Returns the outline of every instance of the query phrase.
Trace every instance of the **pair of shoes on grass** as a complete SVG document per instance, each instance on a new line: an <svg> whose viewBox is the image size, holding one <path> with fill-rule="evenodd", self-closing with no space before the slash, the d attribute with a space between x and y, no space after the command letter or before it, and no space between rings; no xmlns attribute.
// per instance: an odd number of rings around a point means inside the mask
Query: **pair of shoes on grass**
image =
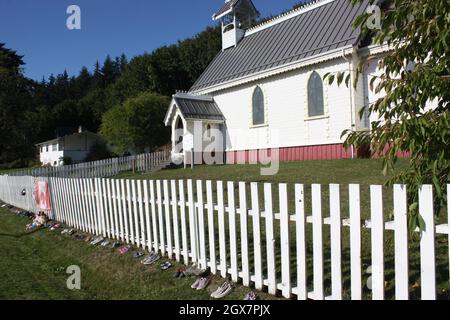
<svg viewBox="0 0 450 320"><path fill-rule="evenodd" d="M84 240L85 236L81 234L78 234L74 236L75 239L80 241L83 240Z"/></svg>
<svg viewBox="0 0 450 320"><path fill-rule="evenodd" d="M172 264L168 261L165 262L160 265L160 266L162 270L167 270L172 267Z"/></svg>
<svg viewBox="0 0 450 320"><path fill-rule="evenodd" d="M110 243L110 241L108 240L103 241L100 245L100 246L105 247L109 245Z"/></svg>
<svg viewBox="0 0 450 320"><path fill-rule="evenodd" d="M252 291L253 292L249 292L245 297L243 300L252 301L256 300L257 298L256 293Z"/></svg>
<svg viewBox="0 0 450 320"><path fill-rule="evenodd" d="M210 282L210 278L206 277L200 277L202 278L198 278L191 286L192 289L201 290L205 289L208 285Z"/></svg>
<svg viewBox="0 0 450 320"><path fill-rule="evenodd" d="M218 289L211 294L211 297L216 299L220 299L223 298L229 294L232 290L232 285L227 281L225 281Z"/></svg>
<svg viewBox="0 0 450 320"><path fill-rule="evenodd" d="M95 246L96 245L104 241L103 237L100 236L100 237L95 238L90 244Z"/></svg>
<svg viewBox="0 0 450 320"><path fill-rule="evenodd" d="M142 264L147 265L151 265L158 261L161 257L159 255L155 254L150 254L142 260L141 261Z"/></svg>
<svg viewBox="0 0 450 320"><path fill-rule="evenodd" d="M133 247L130 245L125 246L118 249L120 250L118 250L121 255L123 255L129 252L129 250Z"/></svg>
<svg viewBox="0 0 450 320"><path fill-rule="evenodd" d="M137 258L136 259L141 257L144 256L144 253L139 251L137 251L133 253L133 258Z"/></svg>
<svg viewBox="0 0 450 320"><path fill-rule="evenodd" d="M186 273L186 268L182 267L180 267L176 269L176 272L174 276L176 278L182 278L186 277L185 271Z"/></svg>
<svg viewBox="0 0 450 320"><path fill-rule="evenodd" d="M188 276L202 276L206 274L206 270L198 268L197 266L193 265L186 269L185 274Z"/></svg>
<svg viewBox="0 0 450 320"><path fill-rule="evenodd" d="M65 229L60 233L63 234L68 234L70 236L74 234L75 232L75 230L73 229Z"/></svg>

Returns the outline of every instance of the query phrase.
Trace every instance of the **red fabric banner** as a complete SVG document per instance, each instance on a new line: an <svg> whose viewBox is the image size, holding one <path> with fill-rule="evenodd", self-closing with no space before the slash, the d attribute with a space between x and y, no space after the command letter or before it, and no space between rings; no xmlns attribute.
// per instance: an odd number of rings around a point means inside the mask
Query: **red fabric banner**
<svg viewBox="0 0 450 320"><path fill-rule="evenodd" d="M48 183L47 181L36 181L35 185L36 193L36 197L37 203L39 210L51 210L50 200L50 196L49 192Z"/></svg>

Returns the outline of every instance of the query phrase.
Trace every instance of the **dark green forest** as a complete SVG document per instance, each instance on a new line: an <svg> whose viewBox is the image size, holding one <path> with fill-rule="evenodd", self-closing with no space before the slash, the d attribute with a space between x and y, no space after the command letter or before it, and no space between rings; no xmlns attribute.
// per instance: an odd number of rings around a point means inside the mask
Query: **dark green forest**
<svg viewBox="0 0 450 320"><path fill-rule="evenodd" d="M104 117L106 122L114 116L103 117L109 110L144 99L156 100L161 106L158 117L165 113L170 96L178 90L188 90L221 48L220 27L208 27L202 32L191 38L179 42L173 45L160 47L152 52L136 56L129 61L125 55L113 58L108 55L104 61L95 63L93 71L89 72L87 67L83 67L77 76L70 77L66 71L38 82L26 78L23 73L24 57L18 55L12 48L8 48L6 44L0 42L0 168L10 168L37 165L35 144L55 137L55 127L76 127L81 125L87 130L98 133ZM167 134L146 147L156 147L167 142L170 136ZM144 148L142 142L135 146L138 152ZM107 134L108 123L103 125ZM117 121L115 126L122 126ZM152 95L144 95L151 91ZM162 122L158 125L163 126Z"/></svg>

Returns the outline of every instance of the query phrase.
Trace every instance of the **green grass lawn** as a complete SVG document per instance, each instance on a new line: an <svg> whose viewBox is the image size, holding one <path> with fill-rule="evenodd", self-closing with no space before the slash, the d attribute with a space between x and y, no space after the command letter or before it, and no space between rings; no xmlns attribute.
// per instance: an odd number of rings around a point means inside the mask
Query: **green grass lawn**
<svg viewBox="0 0 450 320"><path fill-rule="evenodd" d="M197 291L189 288L195 278L177 279L173 277L174 269L163 271L157 266L148 267L141 264L129 254L122 256L116 250L100 247L94 247L82 241L75 240L56 231L42 230L32 233L25 233L25 225L30 222L25 218L16 216L6 209L0 209L0 300L7 299L23 299L27 300L44 299L114 299L123 300L127 299L146 300L197 300L210 299L209 294L221 284L222 279L215 277L206 291ZM69 275L65 271L69 265L78 265L81 269L81 290L70 291L66 286L66 282ZM241 300L249 290L239 285L228 298L232 299ZM274 298L262 293L258 293L261 299Z"/></svg>
<svg viewBox="0 0 450 320"><path fill-rule="evenodd" d="M339 183L344 184L353 183L357 183L365 185L374 184L380 184L384 182L386 178L382 175L382 161L369 159L349 160L343 160L302 161L298 162L281 162L278 174L271 176L261 176L260 171L261 165L226 165L206 166L208 165L195 166L194 169L166 169L158 172L145 174L135 174L128 172L124 172L115 177L134 178L159 179L190 179L234 181L257 182L288 183L301 183L308 184L317 183L322 184ZM398 169L406 168L408 160L399 158Z"/></svg>

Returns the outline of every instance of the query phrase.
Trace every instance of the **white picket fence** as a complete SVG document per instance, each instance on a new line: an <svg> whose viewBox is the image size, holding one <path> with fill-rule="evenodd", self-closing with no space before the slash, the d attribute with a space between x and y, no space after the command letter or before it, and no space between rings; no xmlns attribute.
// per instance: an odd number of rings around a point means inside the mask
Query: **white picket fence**
<svg viewBox="0 0 450 320"><path fill-rule="evenodd" d="M40 168L19 170L14 172L8 173L8 175L15 176L55 177L87 178L102 177L110 177L118 174L121 172L133 170L137 172L145 172L154 170L170 163L171 154L170 150L163 151L108 159L63 166L55 167L44 167Z"/></svg>
<svg viewBox="0 0 450 320"><path fill-rule="evenodd" d="M4 175L0 177L0 200L17 208L37 213L39 210L35 198L35 184L36 178L31 176L13 177ZM25 190L25 195L21 195L23 190Z"/></svg>
<svg viewBox="0 0 450 320"><path fill-rule="evenodd" d="M422 187L420 193L420 213L427 226L420 234L420 269L414 271L411 267L407 217L408 208L406 187L398 184L393 187L393 221L385 221L383 213L383 188L376 185L370 187L370 208L361 208L362 193L359 185L342 186L334 184L325 187L317 184L310 186L310 198L305 196L306 185L296 184L292 190L287 184L270 184L199 181L165 180L88 179L48 178L55 219L82 231L126 242L188 264L194 262L205 268L209 267L212 273L227 277L246 286L253 284L256 289L267 287L269 293L276 294L278 289L286 299L294 296L298 299L342 299L346 297L357 300L369 297L377 300L386 298L385 280L386 276L385 261L387 257L385 240L393 231L394 253L395 292L392 298L403 300L410 298L411 282L408 272L417 271L422 299L437 299L437 234L449 235L448 216L450 208L447 208L447 224L436 225L433 206L433 188L427 184ZM12 177L0 177L0 200L25 209L30 207L29 198L17 201L19 187L11 188ZM370 242L369 256L372 269L372 285L368 296L364 290L362 252L363 246ZM344 233L349 233L349 257L344 254ZM329 212L323 210L324 192L328 190ZM370 210L370 219L362 220L362 209ZM15 187L32 179L24 177L15 182ZM343 202L349 204L348 214L340 209ZM449 249L446 241L445 256L438 258L448 259ZM343 199L341 194L348 187L348 199ZM311 214L306 213L306 203L310 204ZM295 205L289 206L289 199L295 199ZM370 231L370 236L363 236L364 230ZM350 285L345 284L344 278L350 279Z"/></svg>

